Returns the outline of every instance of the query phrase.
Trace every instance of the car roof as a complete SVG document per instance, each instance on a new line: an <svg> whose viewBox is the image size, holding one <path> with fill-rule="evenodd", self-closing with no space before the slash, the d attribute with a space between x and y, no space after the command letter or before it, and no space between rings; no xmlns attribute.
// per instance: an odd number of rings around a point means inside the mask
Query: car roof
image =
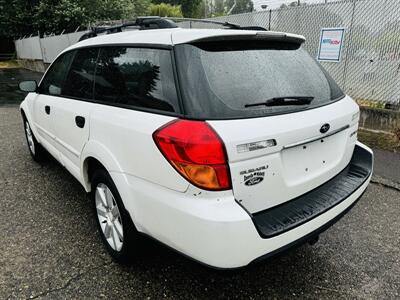
<svg viewBox="0 0 400 300"><path fill-rule="evenodd" d="M235 38L248 38L255 37L263 39L286 40L293 40L302 43L306 40L303 36L294 34L280 32L266 31L235 30L229 29L192 29L174 28L172 29L135 30L125 31L120 33L106 34L84 40L73 45L66 49L65 51L84 47L108 45L126 45L145 44L170 46L204 40L217 40Z"/></svg>

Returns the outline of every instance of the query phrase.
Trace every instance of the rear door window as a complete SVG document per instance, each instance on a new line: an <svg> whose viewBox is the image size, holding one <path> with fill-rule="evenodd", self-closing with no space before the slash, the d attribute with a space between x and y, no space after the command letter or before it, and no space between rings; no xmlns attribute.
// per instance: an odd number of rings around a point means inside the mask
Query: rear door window
<svg viewBox="0 0 400 300"><path fill-rule="evenodd" d="M299 44L283 42L248 40L242 41L205 42L192 44L177 45L175 49L178 59L177 66L186 112L190 117L206 119L219 119L259 117L299 111L331 103L336 100L343 98L344 94L333 80L326 72Z"/></svg>
<svg viewBox="0 0 400 300"><path fill-rule="evenodd" d="M124 47L104 47L100 51L96 72L95 93L95 97L96 101L112 104L127 106L140 109L151 109L169 112L179 112L179 109L174 78L170 51L161 49L147 49Z"/></svg>
<svg viewBox="0 0 400 300"><path fill-rule="evenodd" d="M99 49L95 48L85 48L77 50L74 58L66 78L62 93L63 96L74 98L83 99L93 99L94 75L98 53Z"/></svg>

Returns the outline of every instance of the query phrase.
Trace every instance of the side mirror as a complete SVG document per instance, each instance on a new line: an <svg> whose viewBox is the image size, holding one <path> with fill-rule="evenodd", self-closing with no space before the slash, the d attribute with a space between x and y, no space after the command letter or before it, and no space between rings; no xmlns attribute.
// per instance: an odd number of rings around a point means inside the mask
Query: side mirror
<svg viewBox="0 0 400 300"><path fill-rule="evenodd" d="M24 92L36 92L38 87L37 82L34 80L30 80L28 81L23 81L19 83L19 89Z"/></svg>

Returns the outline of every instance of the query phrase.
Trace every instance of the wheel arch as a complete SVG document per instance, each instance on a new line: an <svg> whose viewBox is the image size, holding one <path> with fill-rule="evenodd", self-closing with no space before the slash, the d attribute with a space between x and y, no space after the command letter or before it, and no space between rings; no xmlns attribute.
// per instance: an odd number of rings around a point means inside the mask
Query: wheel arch
<svg viewBox="0 0 400 300"><path fill-rule="evenodd" d="M26 114L24 110L24 108L20 107L20 112L23 119L27 119Z"/></svg>
<svg viewBox="0 0 400 300"><path fill-rule="evenodd" d="M40 137L37 131L37 129L34 122L33 123L33 119L30 113L29 106L25 99L21 104L19 108L23 121L28 121L31 129L38 143L41 143Z"/></svg>
<svg viewBox="0 0 400 300"><path fill-rule="evenodd" d="M83 178L83 184L86 191L89 192L91 191L91 177L96 169L105 169L108 173L113 172L122 172L120 165L116 159L108 149L103 145L97 142L93 141L89 141L85 146L82 152L81 167L81 178Z"/></svg>
<svg viewBox="0 0 400 300"><path fill-rule="evenodd" d="M29 113L29 108L26 101L24 100L20 105L19 109L22 117L27 120L31 125L31 117Z"/></svg>

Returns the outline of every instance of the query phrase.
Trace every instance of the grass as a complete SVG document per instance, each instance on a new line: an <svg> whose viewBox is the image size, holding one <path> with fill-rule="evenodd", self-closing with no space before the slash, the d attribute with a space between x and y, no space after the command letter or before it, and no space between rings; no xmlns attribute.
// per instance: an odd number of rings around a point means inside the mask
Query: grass
<svg viewBox="0 0 400 300"><path fill-rule="evenodd" d="M10 60L8 61L0 61L0 68L16 68L20 67L20 66L17 60Z"/></svg>
<svg viewBox="0 0 400 300"><path fill-rule="evenodd" d="M370 147L375 148L386 150L394 152L400 153L400 140L396 135L392 134L379 133L360 129L358 133L358 139L363 143Z"/></svg>
<svg viewBox="0 0 400 300"><path fill-rule="evenodd" d="M357 99L356 102L361 106L372 108L377 108L384 109L385 107L385 103L372 100L362 99Z"/></svg>
<svg viewBox="0 0 400 300"><path fill-rule="evenodd" d="M398 104L388 102L388 103L380 101L371 100L365 99L356 99L358 100L354 100L358 103L359 106L367 108L378 109L383 109L400 110L400 103L396 103Z"/></svg>

